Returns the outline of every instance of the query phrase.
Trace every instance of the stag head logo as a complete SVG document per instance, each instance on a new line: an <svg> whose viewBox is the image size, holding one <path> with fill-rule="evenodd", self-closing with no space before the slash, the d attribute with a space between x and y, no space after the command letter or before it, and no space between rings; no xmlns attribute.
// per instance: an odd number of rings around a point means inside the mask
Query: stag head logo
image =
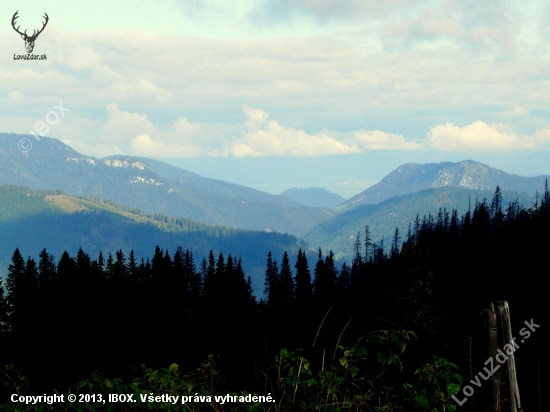
<svg viewBox="0 0 550 412"><path fill-rule="evenodd" d="M32 53L36 39L41 32L43 31L47 24L49 19L47 14L45 12L45 22L43 23L43 27L39 30L34 30L32 35L30 37L27 33L27 29L25 32L18 31L20 26L16 27L15 28L16 20L19 17L17 12L13 15L12 22L12 26L16 32L20 34L22 38L25 42L25 46L28 54Z"/></svg>

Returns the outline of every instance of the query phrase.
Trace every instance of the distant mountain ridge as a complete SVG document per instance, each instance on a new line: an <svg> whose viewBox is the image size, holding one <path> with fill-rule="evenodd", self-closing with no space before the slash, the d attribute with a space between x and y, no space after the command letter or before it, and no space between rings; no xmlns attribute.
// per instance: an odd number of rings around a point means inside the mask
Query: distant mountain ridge
<svg viewBox="0 0 550 412"><path fill-rule="evenodd" d="M185 219L166 219L162 221L152 219L137 211L130 212L108 203L99 202L11 185L0 186L0 276L5 274L15 248L19 248L24 257L30 256L35 259L44 247L58 259L65 250L73 257L80 247L94 258L102 251L106 259L109 253L113 254L120 249L127 255L133 249L138 258L151 256L156 245L173 254L178 246L193 251L198 269L203 257L207 257L211 249L217 256L221 251L226 258L229 253L236 258L242 257L244 271L252 277L257 296L262 295L265 270L265 261L268 250L279 258L286 251L294 255L300 247L305 248L305 243L290 235L206 225Z"/></svg>
<svg viewBox="0 0 550 412"><path fill-rule="evenodd" d="M189 187L195 188L208 193L231 197L242 197L256 202L271 203L289 206L297 206L296 202L289 202L286 198L279 195L275 195L255 189L240 185L210 178L206 178L194 173L160 161L137 156L133 157L118 155L101 158L101 160L108 159L117 159L121 160L130 159L135 159L150 166L162 177L184 184Z"/></svg>
<svg viewBox="0 0 550 412"><path fill-rule="evenodd" d="M291 188L284 191L280 195L302 205L313 207L328 207L333 208L345 202L345 198L324 188L312 187L306 189L302 188Z"/></svg>
<svg viewBox="0 0 550 412"><path fill-rule="evenodd" d="M110 156L102 159L80 154L59 140L45 137L35 144L30 152L20 153L17 144L18 140L24 137L35 139L31 136L11 134L0 134L0 184L10 184L45 190L61 188L66 194L80 196L92 195L111 200L119 204L133 206L149 213L162 213L178 217L191 219L209 225L218 225L301 235L315 225L325 220L335 213L329 209L310 208L294 202L282 196L274 195L250 188L213 179L204 178L194 173L155 160L128 156Z"/></svg>
<svg viewBox="0 0 550 412"><path fill-rule="evenodd" d="M349 208L365 204L377 204L390 198L416 192L430 188L451 187L458 187L475 190L489 190L494 191L497 185L503 190L532 193L536 191L542 192L544 188L544 181L547 176L527 177L511 174L471 160L466 160L461 162L451 162L420 164L410 163L402 165L384 177L381 181L348 200L345 205Z"/></svg>
<svg viewBox="0 0 550 412"><path fill-rule="evenodd" d="M366 223L373 229L373 241L388 238L398 225L401 229L414 219L415 213L436 215L438 207L457 208L460 213L464 212L469 198L490 198L498 184L506 195L506 199L517 196L526 203L537 190L542 194L546 176L526 177L510 174L475 161L450 162L422 164L408 163L397 168L375 185L360 193L337 207L310 207L299 203L314 204L336 202L342 198L322 188L290 189L280 195L274 195L240 185L203 177L194 173L153 159L120 155L98 158L82 155L58 140L45 137L26 153L19 152L17 141L26 135L0 134L0 185L9 184L44 190L61 189L66 195L81 196L92 196L141 209L149 215L161 213L176 218L186 218L203 224L291 234L305 239L314 250L319 246L347 255L358 231L362 231Z"/></svg>
<svg viewBox="0 0 550 412"><path fill-rule="evenodd" d="M473 210L476 201L482 202L484 198L490 202L494 192L490 190L475 190L458 187L440 187L427 189L417 192L391 198L377 204L364 204L343 212L316 226L306 233L303 238L313 248L319 245L332 250L337 257L349 259L352 255L353 244L359 231L361 238L364 243L364 229L367 224L371 232L372 241L378 243L384 238L386 248L388 248L396 228L399 228L402 240L406 235L409 223L413 224L418 213L420 219L430 214L435 217L438 213L439 208L444 209L450 214L456 208L459 218L470 206ZM520 204L529 207L536 202L535 196L513 191L502 191L502 202L504 210L511 201L518 200Z"/></svg>

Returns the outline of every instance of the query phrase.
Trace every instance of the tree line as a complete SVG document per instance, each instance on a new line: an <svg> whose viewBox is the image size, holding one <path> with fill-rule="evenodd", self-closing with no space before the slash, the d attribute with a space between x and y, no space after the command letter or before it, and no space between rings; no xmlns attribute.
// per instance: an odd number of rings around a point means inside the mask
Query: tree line
<svg viewBox="0 0 550 412"><path fill-rule="evenodd" d="M2 321L2 338L7 344L1 360L21 365L40 389L65 386L95 369L117 376L131 376L137 363L160 366L176 362L191 369L210 353L220 356L218 366L229 373L235 390L258 390L263 374L283 347L303 348L315 367L323 368L339 344L354 345L371 332L383 329L415 330L420 342L402 360L411 363L441 355L457 363L465 376L472 372L472 365L482 366L487 357L481 312L490 301L508 299L515 327L532 318L544 325L548 317L543 305L548 291L548 260L545 255L550 245L550 197L547 183L544 192L530 208L521 207L517 200L504 207L499 186L491 199L476 200L466 214L440 209L436 215L417 216L402 239L398 228L388 245L372 241L368 225L357 234L352 262L337 264L333 254L300 249L293 262L285 251L279 263L269 251L267 255L264 295L258 300L238 258L221 253L216 257L213 252L197 263L191 252L179 247L173 255L157 246L151 259L136 260L132 251L127 257L121 250L106 259L100 254L94 261L81 249L73 258L65 252L58 262L44 249L36 262L15 250L0 300ZM524 344L532 348L518 353L519 384L528 399L536 399L547 360L540 338Z"/></svg>

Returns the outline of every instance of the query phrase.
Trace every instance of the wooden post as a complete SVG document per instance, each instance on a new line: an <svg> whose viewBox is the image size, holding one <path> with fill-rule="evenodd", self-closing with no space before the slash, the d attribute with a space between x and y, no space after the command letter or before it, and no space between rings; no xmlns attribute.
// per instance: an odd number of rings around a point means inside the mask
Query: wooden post
<svg viewBox="0 0 550 412"><path fill-rule="evenodd" d="M487 315L486 324L489 340L489 352L490 356L493 360L493 364L497 363L496 358L498 347L498 339L497 322L494 304L491 302L486 312ZM493 407L492 411L497 412L502 412L501 406L500 381L500 373L498 370L496 373L492 374L489 381L491 388L492 401Z"/></svg>
<svg viewBox="0 0 550 412"><path fill-rule="evenodd" d="M472 359L473 353L473 338L471 337L469 337L469 376L470 382L473 378L473 357Z"/></svg>
<svg viewBox="0 0 550 412"><path fill-rule="evenodd" d="M509 359L501 367L502 371L501 376L501 385L504 390L500 393L505 393L508 400L507 404L510 404L503 410L513 412L518 412L521 408L521 403L519 395L518 381L516 369L516 362L514 354L509 355ZM505 345L513 342L512 329L512 322L510 319L510 308L507 301L503 301L497 302L497 318L498 324L499 346L500 350L504 350Z"/></svg>
<svg viewBox="0 0 550 412"><path fill-rule="evenodd" d="M492 374L490 381L493 405L492 411L497 412L519 412L521 408L514 353L505 350L505 345L513 345L513 340L509 308L507 301L500 301L495 304L491 303L486 313L486 323L489 339L490 351L490 355L493 360L492 362L495 368L500 365L499 369ZM507 360L500 362L507 357Z"/></svg>

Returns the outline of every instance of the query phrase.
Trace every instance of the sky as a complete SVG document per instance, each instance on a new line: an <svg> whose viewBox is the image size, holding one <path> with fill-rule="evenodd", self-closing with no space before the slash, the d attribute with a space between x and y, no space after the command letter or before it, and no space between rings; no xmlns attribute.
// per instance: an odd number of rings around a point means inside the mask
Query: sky
<svg viewBox="0 0 550 412"><path fill-rule="evenodd" d="M49 126L46 135L61 140L79 152L98 157L119 154L153 157L202 175L277 193L292 187L323 187L349 198L372 185L403 163L476 160L505 171L530 176L550 173L550 3L541 1L451 0L432 1L398 0L196 0L44 1L0 2L0 132L27 134L39 121ZM27 54L24 41L10 24L17 10L16 28L29 34L42 27L45 12L49 23L36 39L33 54L47 56L47 60L18 60L15 56ZM69 111L59 112L59 103Z"/></svg>

